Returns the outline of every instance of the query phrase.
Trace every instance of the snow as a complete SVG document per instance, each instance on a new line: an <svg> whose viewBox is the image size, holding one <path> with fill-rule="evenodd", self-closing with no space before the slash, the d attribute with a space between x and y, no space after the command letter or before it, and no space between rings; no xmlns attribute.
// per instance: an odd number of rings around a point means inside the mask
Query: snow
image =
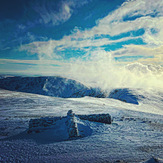
<svg viewBox="0 0 163 163"><path fill-rule="evenodd" d="M62 137L64 137L63 140L66 140L73 138L79 138L84 137L90 135L91 131L90 127L85 124L82 120L86 120L90 121L103 123L107 124L111 124L111 116L108 114L102 114L84 115L75 115L72 110L70 110L67 112L67 116L61 117L42 117L39 119L30 119L29 124L29 128L27 132L29 134L34 133L38 133L43 132L47 130L50 130L56 133L54 137L60 137L59 141ZM59 128L63 128L65 129L61 131L64 133L58 132L58 131ZM58 138L54 138L54 143L57 139ZM65 135L67 135L69 136L65 139ZM46 137L45 133L44 136ZM56 131L57 129L57 133Z"/></svg>
<svg viewBox="0 0 163 163"><path fill-rule="evenodd" d="M69 98L71 97L72 98L88 96L99 97L105 97L105 96L103 92L102 93L100 89L87 87L82 84L81 83L74 80L64 78L60 77L48 77L45 76L41 77L12 77L0 78L0 88L9 90L14 91L24 92L28 93L32 93L50 96L56 97Z"/></svg>
<svg viewBox="0 0 163 163"><path fill-rule="evenodd" d="M60 77L49 77L44 76L40 77L10 77L0 78L0 88L9 90L29 93L33 93L43 95L55 97L70 98L76 98L90 96L90 97L105 98L110 98L117 99L121 101L133 104L137 104L138 105L140 101L144 98L148 98L146 94L145 93L146 96L142 95L142 92L144 95L144 90L140 89L134 89L136 90L125 88L120 88L114 89L111 91L101 90L100 88L96 88L88 87L79 82L78 82L74 80ZM151 94L147 93L148 94L149 94L151 98Z"/></svg>
<svg viewBox="0 0 163 163"><path fill-rule="evenodd" d="M137 105L120 101L112 98L96 98L92 97L74 98L60 98L27 93L17 92L4 90L0 90L0 162L56 162L60 163L65 162L69 162L73 163L80 162L94 163L123 161L131 163L138 162L144 162L153 156L156 158L163 159L163 93L155 90L148 91L146 90L134 89L136 90L130 90L134 96L138 97L138 104ZM66 123L61 120L55 125L54 130L48 130L38 133L27 134L30 119L38 119L42 117L66 117L68 110L73 110L74 113L78 115L103 114L110 114L114 121L110 124L106 124L84 120L77 118L73 119L77 125L79 135L87 135L77 139L69 139Z"/></svg>
<svg viewBox="0 0 163 163"><path fill-rule="evenodd" d="M119 100L129 103L138 104L138 101L139 97L135 96L132 91L129 91L131 90L124 88L126 89L115 89L110 92L109 97L110 98L118 99Z"/></svg>
<svg viewBox="0 0 163 163"><path fill-rule="evenodd" d="M69 137L70 138L79 137L80 136L78 128L78 124L77 124L75 115L72 110L69 110L67 114L67 118L66 116L67 120L66 121L67 129Z"/></svg>
<svg viewBox="0 0 163 163"><path fill-rule="evenodd" d="M163 163L163 160L162 159L151 157L153 158L151 158L148 160L144 162L141 163Z"/></svg>

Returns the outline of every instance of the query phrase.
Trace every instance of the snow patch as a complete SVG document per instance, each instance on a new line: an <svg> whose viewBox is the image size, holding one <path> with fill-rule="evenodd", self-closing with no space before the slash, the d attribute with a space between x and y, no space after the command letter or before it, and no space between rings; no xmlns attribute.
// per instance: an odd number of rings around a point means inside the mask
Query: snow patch
<svg viewBox="0 0 163 163"><path fill-rule="evenodd" d="M151 158L148 160L144 162L141 163L163 163L163 160L159 158L151 157L153 158Z"/></svg>

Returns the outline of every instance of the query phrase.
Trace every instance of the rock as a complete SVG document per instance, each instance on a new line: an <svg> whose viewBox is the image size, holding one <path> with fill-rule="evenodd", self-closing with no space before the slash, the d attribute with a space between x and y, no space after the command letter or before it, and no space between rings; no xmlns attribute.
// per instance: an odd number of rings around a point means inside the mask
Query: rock
<svg viewBox="0 0 163 163"><path fill-rule="evenodd" d="M112 122L111 116L108 114L94 114L90 115L78 115L79 118L85 120L93 121L94 122L98 122L102 123L111 124Z"/></svg>
<svg viewBox="0 0 163 163"><path fill-rule="evenodd" d="M31 119L29 122L29 128L27 132L30 133L35 132L39 133L39 131L44 130L46 130L54 126L56 122L57 121L61 119L61 117L43 117L45 118L35 119Z"/></svg>

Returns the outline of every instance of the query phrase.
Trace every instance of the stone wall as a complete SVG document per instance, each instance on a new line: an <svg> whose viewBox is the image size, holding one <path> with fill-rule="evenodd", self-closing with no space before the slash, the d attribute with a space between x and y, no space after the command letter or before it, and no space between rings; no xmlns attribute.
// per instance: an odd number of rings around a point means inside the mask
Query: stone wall
<svg viewBox="0 0 163 163"><path fill-rule="evenodd" d="M29 126L28 133L36 132L37 133L41 132L42 130L46 130L52 128L56 123L56 121L60 120L64 117L44 117L46 118L35 119L31 119L29 122Z"/></svg>
<svg viewBox="0 0 163 163"><path fill-rule="evenodd" d="M83 120L87 120L95 122L106 123L107 124L111 124L112 120L111 121L111 116L108 114L92 114L90 115L78 115L79 118Z"/></svg>

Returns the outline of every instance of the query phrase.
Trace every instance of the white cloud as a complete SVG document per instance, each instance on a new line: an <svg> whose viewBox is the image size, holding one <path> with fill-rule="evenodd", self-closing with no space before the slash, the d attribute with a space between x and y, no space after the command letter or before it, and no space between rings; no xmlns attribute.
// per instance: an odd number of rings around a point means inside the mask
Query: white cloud
<svg viewBox="0 0 163 163"><path fill-rule="evenodd" d="M107 38L93 39L89 39L77 40L70 36L65 36L63 39L59 40L51 40L43 42L34 42L26 45L22 45L19 50L22 51L27 51L32 54L36 53L38 54L40 59L46 59L51 58L56 59L60 59L63 57L57 54L58 51L62 51L68 48L82 49L86 47L90 48L91 47L98 47L96 48L110 44L118 43L132 39L137 39L141 37L127 37L116 40L111 40Z"/></svg>
<svg viewBox="0 0 163 163"><path fill-rule="evenodd" d="M54 25L58 25L67 21L71 16L74 11L74 9L80 7L85 4L89 2L91 0L85 0L81 1L77 0L63 0L61 1L57 1L59 2L53 1L40 1L36 4L32 3L32 7L40 16L40 22L43 23L47 24L48 23L52 23Z"/></svg>
<svg viewBox="0 0 163 163"><path fill-rule="evenodd" d="M68 74L70 67L70 63L65 62L63 61L45 60L22 60L4 59L0 59L0 64L1 70L0 68L0 73L4 74L6 73L13 74L17 74L34 75L50 75L54 76L59 75L65 76ZM18 66L19 68L19 69L17 68Z"/></svg>
<svg viewBox="0 0 163 163"><path fill-rule="evenodd" d="M159 45L163 44L163 27L162 29L163 23L163 1L161 0L153 1L155 0L134 0L136 1L132 1L126 2L120 7L116 10L109 14L109 15L102 19L97 21L97 25L93 28L85 31L75 30L77 31L74 35L78 38L87 38L94 37L94 35L98 35L107 34L112 36L119 35L126 32L137 30L143 28L145 29L145 33L142 38L147 44L154 45ZM126 17L135 17L137 16L137 18L126 21L122 20ZM152 29L153 28L157 30L157 34L152 34L150 29Z"/></svg>
<svg viewBox="0 0 163 163"><path fill-rule="evenodd" d="M125 68L129 70L133 73L137 73L137 75L146 74L160 74L160 72L163 76L163 67L162 67L158 65L153 65L149 64L145 65L138 62L134 62L136 63L132 63L125 66Z"/></svg>
<svg viewBox="0 0 163 163"><path fill-rule="evenodd" d="M64 3L56 4L48 1L48 3L44 2L45 3L39 3L35 5L34 3L33 8L38 14L39 14L41 18L40 21L41 21L46 24L51 22L55 25L57 25L68 20L70 18L71 14L70 7L68 6L69 5ZM59 11L57 11L56 7L57 9L58 7ZM69 7L69 11L68 9ZM66 6L68 7L65 7Z"/></svg>
<svg viewBox="0 0 163 163"><path fill-rule="evenodd" d="M0 59L0 64L10 63L19 64L19 63L22 64L27 64L42 65L50 65L51 64L59 66L65 66L69 64L67 63L62 61L50 60L43 60L45 61L39 60L22 60L8 59Z"/></svg>
<svg viewBox="0 0 163 163"><path fill-rule="evenodd" d="M140 59L136 61L139 62L143 64L153 64L163 66L163 54L157 54L156 56L155 54L153 58L150 58Z"/></svg>
<svg viewBox="0 0 163 163"><path fill-rule="evenodd" d="M143 58L138 59L137 62L139 62L143 64L149 64L162 65L163 67L163 45L161 46L155 47L151 47L144 45L125 45L124 47L118 50L114 51L111 52L111 53L113 56L119 58L117 57L130 56L142 56ZM123 62L126 64L127 64L127 62Z"/></svg>
<svg viewBox="0 0 163 163"><path fill-rule="evenodd" d="M139 56L137 55L144 56L153 56L163 54L163 44L162 46L154 47L150 47L146 45L136 45L130 44L132 45L126 45L122 48L118 50L112 52L112 56L113 55L117 57L126 56Z"/></svg>
<svg viewBox="0 0 163 163"><path fill-rule="evenodd" d="M66 12L69 13L70 13L70 8L66 3L64 6Z"/></svg>
<svg viewBox="0 0 163 163"><path fill-rule="evenodd" d="M5 62L9 63L4 65L12 66L12 63L22 63L22 68L24 67L24 70L14 70L14 65L12 71L12 72L10 68L10 73L23 73L33 75L57 75L77 80L88 86L98 87L106 91L108 91L113 88L143 88L147 89L151 88L160 90L163 89L162 80L163 82L163 69L161 66L153 65L144 65L140 63L132 63L126 66L117 63L113 60L112 55L109 55L109 53L102 50L98 50L93 52L89 60L81 60L79 59L69 62L46 60L42 61L12 60L0 60L0 64ZM26 64L23 67L23 63L34 64L32 67L31 65L27 66ZM53 66L53 64L57 65L59 66Z"/></svg>
<svg viewBox="0 0 163 163"><path fill-rule="evenodd" d="M77 60L71 63L71 65L69 73L69 77L82 82L83 83L89 86L93 86L98 87L104 90L108 90L108 91L113 88L143 88L147 89L152 88L161 90L163 87L162 83L163 79L163 69L161 66L153 65L146 65L139 63L133 63L126 65L117 64L112 58L112 56L107 52L98 50L93 52L92 55L88 61Z"/></svg>
<svg viewBox="0 0 163 163"><path fill-rule="evenodd" d="M101 46L108 45L125 41L132 39L136 39L141 38L148 45L142 46L144 45L125 45L122 49L112 52L113 55L120 56L124 55L127 56L134 56L138 55L147 56L152 56L156 62L161 55L163 53L163 49L161 48L163 44L163 1L161 0L153 1L155 0L136 0L132 1L128 1L124 3L124 4L104 18L97 21L97 25L91 29L81 30L76 27L70 36L66 36L59 40L52 40L45 42L34 42L27 45L22 46L19 50L26 50L31 53L35 53L39 54L40 59L62 59L62 56L58 55L58 52L62 52L68 48L80 49L84 49L86 47L90 48L93 47L100 48ZM95 36L109 35L112 36L121 35L122 33L139 30L143 28L146 32L141 36L136 37L131 35L127 37L123 37L120 39L113 40L108 38L99 37L99 39L94 39ZM75 4L70 1L66 1L62 4L61 11L64 20L64 13L71 13L71 7ZM149 61L153 60L148 58L148 62ZM153 28L155 32L151 32ZM50 21L50 18L45 21ZM78 4L76 0L75 5ZM126 21L123 20L126 18Z"/></svg>

